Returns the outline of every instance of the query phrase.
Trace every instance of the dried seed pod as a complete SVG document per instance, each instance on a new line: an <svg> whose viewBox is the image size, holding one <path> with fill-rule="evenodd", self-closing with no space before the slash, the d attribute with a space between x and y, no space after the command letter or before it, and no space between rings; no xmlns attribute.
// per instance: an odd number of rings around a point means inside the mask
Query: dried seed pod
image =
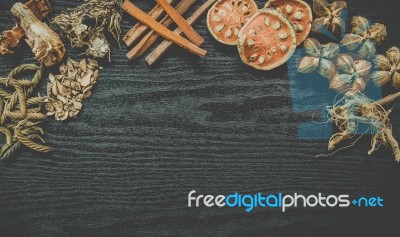
<svg viewBox="0 0 400 237"><path fill-rule="evenodd" d="M352 32L348 34L344 35L341 41L341 45L352 51L357 51L362 58L367 60L371 60L376 54L376 45L379 45L385 38L387 34L386 27L382 24L377 23L372 25L370 23L366 18L359 16L355 16L352 20Z"/></svg>
<svg viewBox="0 0 400 237"><path fill-rule="evenodd" d="M26 34L27 38L27 44L31 47L34 54L37 60L47 66L51 66L58 63L63 59L65 52L65 48L62 42L57 34L53 31L44 23L39 20L32 12L29 8L21 3L15 3L11 10L14 15L19 19L21 27L23 28Z"/></svg>
<svg viewBox="0 0 400 237"><path fill-rule="evenodd" d="M336 1L330 4L325 0L313 0L313 9L317 17L312 24L312 32L323 33L329 31L335 34L344 34L346 24L344 20L345 16L345 11L347 7L347 3L343 1Z"/></svg>
<svg viewBox="0 0 400 237"><path fill-rule="evenodd" d="M245 24L258 10L257 4L252 0L219 0L209 9L207 17L207 26L212 36L218 41L224 44L229 45L236 45L239 39L238 35L240 30Z"/></svg>
<svg viewBox="0 0 400 237"><path fill-rule="evenodd" d="M330 80L334 77L336 72L336 68L332 61L339 53L340 49L339 45L334 43L321 44L315 39L309 38L305 40L304 45L306 56L301 59L299 64L298 71L302 73L310 73L316 71L322 76Z"/></svg>
<svg viewBox="0 0 400 237"><path fill-rule="evenodd" d="M310 32L311 28L311 24L313 19L312 16L312 11L309 5L305 2L301 0L269 0L266 4L264 8L272 8L279 11L280 13L285 15L289 19L293 26L296 34L297 45L300 45L308 36Z"/></svg>
<svg viewBox="0 0 400 237"><path fill-rule="evenodd" d="M337 57L337 61L338 72L332 79L330 85L331 88L339 92L348 92L363 91L368 83L369 75L371 71L372 67L371 63L364 60L358 60L354 61L350 55L341 54Z"/></svg>
<svg viewBox="0 0 400 237"><path fill-rule="evenodd" d="M274 10L264 9L255 14L243 27L240 31L239 34L238 50L241 58L244 63L261 70L271 70L285 63L294 53L296 46L296 36L293 28L288 20L281 14ZM288 34L286 38L278 37L282 33ZM265 23L269 21L269 25Z"/></svg>
<svg viewBox="0 0 400 237"><path fill-rule="evenodd" d="M393 47L387 51L386 56L382 55L378 55L374 60L375 67L375 71L371 75L371 79L375 85L381 86L386 84L390 81L392 81L392 86L396 88L400 88L400 49L397 47Z"/></svg>

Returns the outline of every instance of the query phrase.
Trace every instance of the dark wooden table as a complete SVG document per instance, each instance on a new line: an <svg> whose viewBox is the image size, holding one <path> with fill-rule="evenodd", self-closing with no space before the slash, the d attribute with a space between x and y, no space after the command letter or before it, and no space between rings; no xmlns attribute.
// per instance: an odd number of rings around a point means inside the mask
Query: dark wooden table
<svg viewBox="0 0 400 237"><path fill-rule="evenodd" d="M112 42L112 62L105 64L92 98L84 103L85 108L77 120L62 123L49 119L45 126L47 143L56 151L47 157L24 149L15 161L0 163L0 236L265 236L319 236L368 233L380 235L398 226L398 218L393 217L400 209L400 164L395 163L390 149L382 148L372 156L367 155L371 140L367 135L355 146L327 158L316 159L315 155L327 152L327 140L307 141L298 137L298 125L311 120L313 112L294 113L293 109L287 65L269 72L256 71L242 64L235 48L221 45L210 36L203 18L195 27L206 40L203 46L208 52L206 59L199 59L175 46L163 61L154 67L148 67L143 58L134 63L128 61L125 56L127 49ZM317 193L361 195L381 195L385 200L385 207L380 209L353 208L341 209L304 208L292 209L285 213L272 209L257 209L249 214L238 208L187 208L187 193L194 189L203 194L254 193L292 193L313 194ZM386 40L378 49L382 54L393 45L399 46L400 27L398 20L400 8L390 1L350 0L349 4L350 16L361 15L387 26L389 34ZM35 63L28 46L21 46L15 55L0 57L0 67L2 77L20 63ZM13 25L10 9L14 1L4 0L1 4L0 14L1 30L10 29ZM393 104L392 120L395 136L400 140L400 102ZM53 1L55 15L65 8L77 6L80 1ZM124 13L122 27L124 34L135 21ZM69 49L68 56L80 60L80 50L72 50L69 43L65 42ZM154 3L135 0L142 9L150 10ZM311 104L316 101L312 90L306 92ZM261 8L265 1L257 1ZM46 85L42 83L43 92Z"/></svg>

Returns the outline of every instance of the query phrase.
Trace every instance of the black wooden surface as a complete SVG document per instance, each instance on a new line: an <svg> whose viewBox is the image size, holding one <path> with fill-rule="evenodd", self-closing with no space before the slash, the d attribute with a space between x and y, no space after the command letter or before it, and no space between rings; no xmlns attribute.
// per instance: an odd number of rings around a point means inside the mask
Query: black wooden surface
<svg viewBox="0 0 400 237"><path fill-rule="evenodd" d="M269 72L256 71L242 64L235 48L221 45L209 35L204 18L195 27L206 40L203 46L209 53L205 59L199 59L176 47L171 50L163 61L150 69L142 58L133 64L125 58L126 48L113 42L112 63L106 63L92 98L85 102L85 108L77 120L61 123L49 119L45 126L47 142L57 151L47 156L23 150L14 162L0 163L0 236L320 236L368 233L386 237L385 232L398 226L398 218L391 217L399 211L400 165L395 163L390 149L383 148L370 157L366 154L369 147L369 138L365 137L353 148L342 151L331 157L316 159L315 155L326 153L327 141L305 141L298 138L297 132L300 124L311 120L311 113L293 113L287 65ZM187 193L194 189L204 194L275 192L312 194L320 192L337 194L346 193L353 195L380 195L386 200L384 209L292 209L284 214L277 210L257 209L249 214L240 209L187 208ZM353 0L349 2L350 15L361 15L387 26L389 35L378 50L382 53L399 42L400 29L398 19L400 8L389 1ZM35 62L28 46L22 46L14 56L0 56L0 70L2 77L18 64ZM14 1L2 0L0 10L0 30L11 28L13 24L9 10ZM395 136L400 140L400 103L396 102L392 116ZM53 1L54 15L67 7L75 7L80 1ZM135 21L124 13L122 26L124 34ZM133 0L143 9L150 10L154 2ZM79 50L69 50L68 56L80 60ZM316 100L309 90L311 103ZM265 1L257 1L261 8Z"/></svg>

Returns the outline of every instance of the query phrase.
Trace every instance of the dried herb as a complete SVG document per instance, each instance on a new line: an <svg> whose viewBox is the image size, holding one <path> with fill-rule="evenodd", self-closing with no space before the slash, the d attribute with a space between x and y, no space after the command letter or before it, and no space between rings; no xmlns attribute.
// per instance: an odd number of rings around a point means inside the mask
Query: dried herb
<svg viewBox="0 0 400 237"><path fill-rule="evenodd" d="M60 28L62 34L66 36L71 43L73 47L77 47L79 48L87 46L86 54L98 58L102 58L110 54L110 46L104 34L108 30L119 43L121 31L120 27L121 17L119 10L119 0L112 0L108 1L98 0L84 0L85 3L75 8L64 11L53 19L52 23Z"/></svg>
<svg viewBox="0 0 400 237"><path fill-rule="evenodd" d="M14 53L12 49L19 45L20 41L25 34L25 32L23 28L17 22L17 25L10 30L7 30L3 32L3 36L0 36L0 54L9 54ZM40 21L50 13L51 9L49 2L46 0L31 0L25 4Z"/></svg>
<svg viewBox="0 0 400 237"><path fill-rule="evenodd" d="M393 101L400 96L400 93L394 94L386 97L379 101L373 101L360 92L346 94L342 99L338 101L331 107L327 108L330 115L330 119L337 127L339 131L331 137L328 147L329 150L334 150L341 142L355 137L361 125L367 125L368 129L364 132L374 134L371 141L371 148L368 153L370 155L382 145L389 145L392 147L396 162L400 162L400 152L398 143L393 136L391 123L389 117L391 110L386 110L383 106ZM352 146L357 142L358 139L350 145Z"/></svg>
<svg viewBox="0 0 400 237"><path fill-rule="evenodd" d="M345 33L346 24L344 20L346 12L345 11L347 7L347 3L343 1L336 1L330 4L325 0L314 0L313 4L313 8L314 12L318 17L313 21L312 26L312 32L323 33L329 30L331 32L335 34L339 34L341 35Z"/></svg>
<svg viewBox="0 0 400 237"><path fill-rule="evenodd" d="M302 73L310 73L316 71L322 76L326 78L331 79L335 75L336 71L335 66L333 62L334 58L339 54L340 50L340 46L334 43L320 44L316 39L308 38L304 43L304 47L306 56L302 58L299 64L298 71Z"/></svg>
<svg viewBox="0 0 400 237"><path fill-rule="evenodd" d="M351 33L345 35L341 41L341 45L345 46L349 50L358 52L361 57L367 60L371 60L376 54L376 45L380 45L387 35L386 28L383 24L376 23L372 25L370 23L365 17L357 16L353 18L351 23L352 29Z"/></svg>
<svg viewBox="0 0 400 237"><path fill-rule="evenodd" d="M10 11L18 18L21 27L25 32L27 39L27 44L31 47L36 59L40 62L47 66L51 66L58 63L63 59L65 52L65 48L61 40L57 34L48 27L48 25L40 21L26 5L16 2Z"/></svg>
<svg viewBox="0 0 400 237"><path fill-rule="evenodd" d="M72 59L68 59L66 64L60 65L60 70L61 74L55 76L51 74L49 76L49 82L47 90L48 96L45 101L46 103L45 107L48 116L55 116L55 120L62 121L71 118L76 118L82 108L82 101L90 97L92 93L93 88L96 83L99 76L100 67L98 65L97 61L89 59L90 60L83 59L79 62L73 61Z"/></svg>
<svg viewBox="0 0 400 237"><path fill-rule="evenodd" d="M6 138L6 143L0 152L0 156L4 159L8 158L11 156L23 145L33 150L41 152L50 152L52 149L37 142L45 143L41 137L44 133L40 126L39 126L47 116L40 112L41 110L40 106L45 99L45 97L37 96L33 97L34 91L42 78L43 72L43 68L29 64L25 64L16 68L9 74L7 78L0 78L0 116L0 132L4 134ZM20 74L31 71L36 73L35 74L32 80L20 79L16 79Z"/></svg>
<svg viewBox="0 0 400 237"><path fill-rule="evenodd" d="M400 51L398 47L393 47L386 52L386 56L384 55L378 55L374 60L375 65L376 69L371 75L371 79L376 85L381 86L387 84L390 80L394 88L400 88Z"/></svg>
<svg viewBox="0 0 400 237"><path fill-rule="evenodd" d="M350 55L342 54L337 57L337 63L338 73L334 76L330 82L330 86L331 88L341 92L356 91L363 91L367 85L371 70L372 66L368 61L362 60L354 60Z"/></svg>

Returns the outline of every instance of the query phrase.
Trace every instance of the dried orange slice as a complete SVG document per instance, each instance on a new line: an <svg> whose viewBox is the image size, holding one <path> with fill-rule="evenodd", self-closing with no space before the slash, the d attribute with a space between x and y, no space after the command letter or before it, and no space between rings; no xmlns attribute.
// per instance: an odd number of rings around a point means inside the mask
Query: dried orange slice
<svg viewBox="0 0 400 237"><path fill-rule="evenodd" d="M271 9L263 9L254 15L243 27L240 31L239 34L238 50L241 58L244 63L261 70L271 70L285 63L293 54L296 48L296 36L293 28L291 24L283 15L276 11Z"/></svg>
<svg viewBox="0 0 400 237"><path fill-rule="evenodd" d="M311 26L313 19L311 7L305 2L301 0L271 0L266 3L265 8L272 8L277 10L281 13L285 15L289 19L293 26L296 34L297 41L297 45L301 44L305 40L309 34L311 29Z"/></svg>
<svg viewBox="0 0 400 237"><path fill-rule="evenodd" d="M259 10L254 0L219 0L209 9L207 17L207 25L210 32L215 39L220 42L224 44L231 45L236 45L238 41L238 34L243 25Z"/></svg>

